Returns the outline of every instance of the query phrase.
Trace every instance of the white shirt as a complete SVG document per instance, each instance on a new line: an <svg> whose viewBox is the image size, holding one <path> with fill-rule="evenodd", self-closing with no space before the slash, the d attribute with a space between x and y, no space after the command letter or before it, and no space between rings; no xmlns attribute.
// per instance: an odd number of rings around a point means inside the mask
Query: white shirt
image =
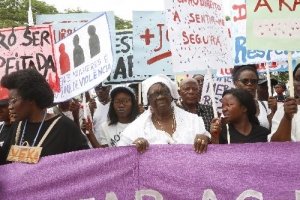
<svg viewBox="0 0 300 200"><path fill-rule="evenodd" d="M107 122L107 118L110 102L104 105L98 101L98 99L97 98L96 103L97 107L94 112L93 120L94 132L95 136L98 141L101 141L101 137L100 137L102 133L101 132L101 125L103 122Z"/></svg>
<svg viewBox="0 0 300 200"><path fill-rule="evenodd" d="M291 140L295 142L296 141L300 141L300 105L298 105L298 111L294 116L292 120L291 135ZM284 106L282 105L279 106L277 110L272 119L272 127L271 134L269 134L268 139L270 142L271 138L277 130L282 119L284 115Z"/></svg>
<svg viewBox="0 0 300 200"><path fill-rule="evenodd" d="M101 130L100 141L99 141L101 145L108 145L109 147L116 146L116 144L120 139L120 135L123 131L129 124L130 123L126 123L126 124L118 122L117 124L113 125L108 125L108 122L106 121L107 122L103 122L101 126Z"/></svg>
<svg viewBox="0 0 300 200"><path fill-rule="evenodd" d="M257 117L260 123L260 125L268 129L270 129L270 124L268 120L268 114L272 113L270 112L272 111L268 108L268 104L267 101L262 101L264 102L264 106L261 101L258 101L259 109L259 115Z"/></svg>
<svg viewBox="0 0 300 200"><path fill-rule="evenodd" d="M193 144L196 134L204 134L210 138L210 134L205 130L205 126L202 118L195 114L187 112L180 108L174 105L174 111L176 123L176 129L172 136L166 132L161 130L156 129L152 121L151 117L152 115L150 109L149 109L142 114L134 121L130 124L127 127L121 134L120 140L117 144L117 146L125 146L130 145L138 138L143 138L147 140L151 144Z"/></svg>

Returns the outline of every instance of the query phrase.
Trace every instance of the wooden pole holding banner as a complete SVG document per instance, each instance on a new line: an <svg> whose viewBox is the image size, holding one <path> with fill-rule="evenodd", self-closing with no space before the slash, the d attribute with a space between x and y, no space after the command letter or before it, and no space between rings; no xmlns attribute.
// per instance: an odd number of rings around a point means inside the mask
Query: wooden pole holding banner
<svg viewBox="0 0 300 200"><path fill-rule="evenodd" d="M292 60L292 56L290 50L288 53L288 64L289 80L289 87L290 97L294 97L294 87L293 82L294 84L293 73Z"/></svg>
<svg viewBox="0 0 300 200"><path fill-rule="evenodd" d="M142 87L141 83L138 83L138 103L139 105L142 104L142 92L141 89L142 91L141 87ZM144 104L144 106L145 106L145 105Z"/></svg>
<svg viewBox="0 0 300 200"><path fill-rule="evenodd" d="M31 0L29 0L29 5L27 13L28 13L28 26L34 26L33 16L31 4Z"/></svg>
<svg viewBox="0 0 300 200"><path fill-rule="evenodd" d="M269 64L267 63L265 63L267 76L267 81L268 91L268 95L269 97L272 96L272 89L271 82L270 73Z"/></svg>
<svg viewBox="0 0 300 200"><path fill-rule="evenodd" d="M209 88L212 101L212 105L214 114L214 118L217 118L218 116L217 111L217 107L215 101L215 94L213 86L214 82L212 76L211 70L209 66L208 65L207 72L209 83Z"/></svg>
<svg viewBox="0 0 300 200"><path fill-rule="evenodd" d="M84 119L88 120L87 119L87 104L86 95L87 94L83 93L82 98L83 113Z"/></svg>

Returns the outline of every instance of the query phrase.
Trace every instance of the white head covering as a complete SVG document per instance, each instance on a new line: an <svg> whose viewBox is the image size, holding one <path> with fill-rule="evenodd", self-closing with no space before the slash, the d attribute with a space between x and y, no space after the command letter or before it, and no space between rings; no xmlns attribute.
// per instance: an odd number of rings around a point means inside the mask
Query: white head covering
<svg viewBox="0 0 300 200"><path fill-rule="evenodd" d="M161 74L150 77L142 82L142 91L143 103L144 105L148 105L148 103L147 94L150 87L156 83L162 83L166 85L169 89L171 93L171 95L174 99L178 99L179 97L179 95L177 90L177 86L175 82L170 79L170 78L165 75Z"/></svg>

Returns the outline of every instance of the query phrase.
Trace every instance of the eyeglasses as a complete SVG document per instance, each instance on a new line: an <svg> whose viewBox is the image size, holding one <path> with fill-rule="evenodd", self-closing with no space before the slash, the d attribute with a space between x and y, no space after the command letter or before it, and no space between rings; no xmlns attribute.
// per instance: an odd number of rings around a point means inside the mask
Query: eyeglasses
<svg viewBox="0 0 300 200"><path fill-rule="evenodd" d="M239 79L237 80L241 82L245 85L249 85L249 84L253 85L257 85L258 83L258 79Z"/></svg>
<svg viewBox="0 0 300 200"><path fill-rule="evenodd" d="M163 96L169 96L170 94L170 92L168 91L158 91L160 92L155 92L151 94L148 95L148 98L151 100L157 99L160 95Z"/></svg>
<svg viewBox="0 0 300 200"><path fill-rule="evenodd" d="M121 105L121 104L126 105L130 103L131 101L131 99L129 98L125 98L123 99L115 99L113 102L114 104Z"/></svg>
<svg viewBox="0 0 300 200"><path fill-rule="evenodd" d="M22 98L20 97L13 97L15 98L10 98L8 101L9 106L10 105L14 104L20 99Z"/></svg>

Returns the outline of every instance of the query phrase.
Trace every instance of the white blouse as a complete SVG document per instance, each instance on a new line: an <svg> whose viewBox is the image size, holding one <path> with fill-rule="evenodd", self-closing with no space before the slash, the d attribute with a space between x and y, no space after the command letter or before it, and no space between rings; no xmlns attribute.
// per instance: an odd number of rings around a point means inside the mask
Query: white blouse
<svg viewBox="0 0 300 200"><path fill-rule="evenodd" d="M259 109L259 115L257 117L260 123L260 125L268 129L270 129L270 124L268 120L268 117L267 117L271 112L271 111L268 107L268 103L267 101L263 101L264 105L263 105L261 101L258 101Z"/></svg>
<svg viewBox="0 0 300 200"><path fill-rule="evenodd" d="M130 145L138 138L143 138L147 140L151 144L193 144L196 134L204 134L210 138L210 133L205 130L205 126L202 118L195 114L187 112L180 108L174 105L174 111L176 123L176 129L172 136L166 132L161 130L156 129L153 123L151 118L152 114L150 108L142 114L125 129L121 134L120 140L117 144L117 146L125 146Z"/></svg>

